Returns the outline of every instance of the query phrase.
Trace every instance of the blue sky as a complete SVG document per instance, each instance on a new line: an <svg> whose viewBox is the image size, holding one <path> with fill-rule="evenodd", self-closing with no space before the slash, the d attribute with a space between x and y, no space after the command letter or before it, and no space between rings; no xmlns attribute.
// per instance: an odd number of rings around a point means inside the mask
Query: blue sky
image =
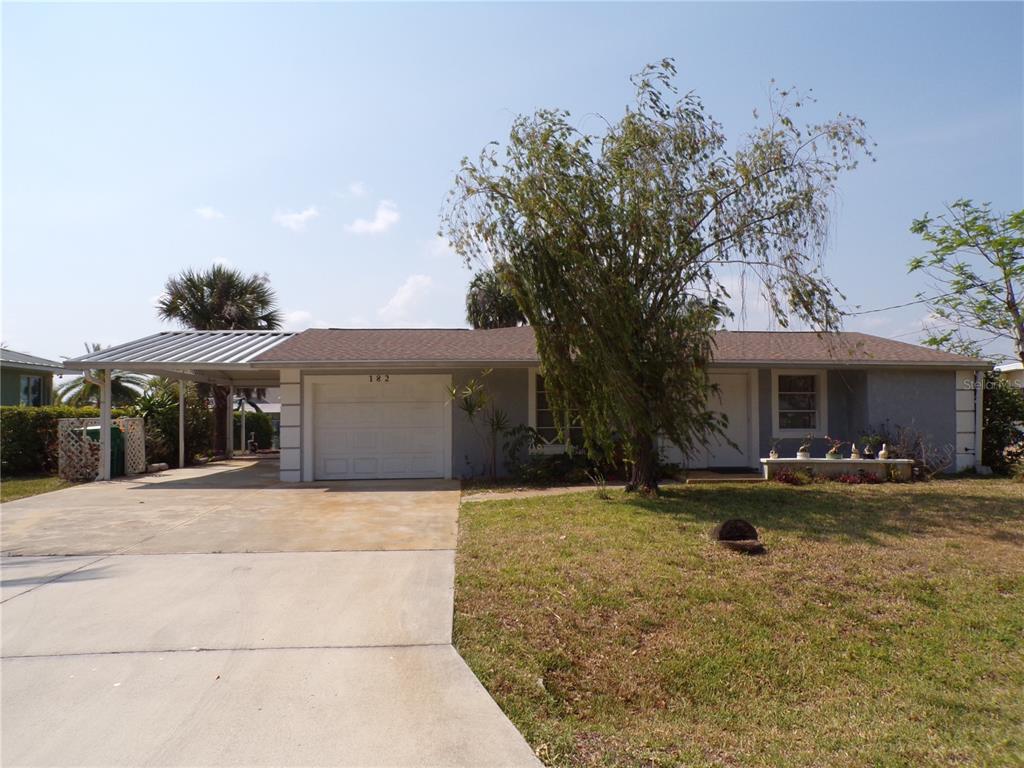
<svg viewBox="0 0 1024 768"><path fill-rule="evenodd" d="M616 117L631 97L628 74L667 55L677 58L681 87L695 89L732 137L751 127L751 109L764 106L770 79L815 91L817 117L844 111L862 116L878 146L876 159L842 180L826 268L852 303L872 308L908 301L925 286L904 265L922 246L907 230L913 218L961 195L990 201L1001 211L1024 207L1024 5L1019 3L799 4L533 4L217 5L5 5L3 9L2 340L14 348L50 357L78 355L87 340L113 344L169 327L156 319L152 304L167 276L187 266L204 267L221 259L246 271L268 272L291 326L461 326L467 271L436 237L438 215L461 157L507 135L513 115L549 105L570 109L583 129L600 130L595 113ZM848 327L916 341L924 309L915 307L856 319ZM743 328L764 328L764 314L752 304Z"/></svg>

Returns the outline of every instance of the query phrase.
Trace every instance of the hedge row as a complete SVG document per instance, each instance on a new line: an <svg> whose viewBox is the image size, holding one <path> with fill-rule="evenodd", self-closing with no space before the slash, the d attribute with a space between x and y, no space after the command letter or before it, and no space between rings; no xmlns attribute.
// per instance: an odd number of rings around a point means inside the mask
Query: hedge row
<svg viewBox="0 0 1024 768"><path fill-rule="evenodd" d="M49 406L38 407L20 406L2 406L0 410L0 475L49 474L56 473L58 468L58 420L64 418L99 418L99 408L93 407ZM128 415L123 409L113 409L114 417Z"/></svg>

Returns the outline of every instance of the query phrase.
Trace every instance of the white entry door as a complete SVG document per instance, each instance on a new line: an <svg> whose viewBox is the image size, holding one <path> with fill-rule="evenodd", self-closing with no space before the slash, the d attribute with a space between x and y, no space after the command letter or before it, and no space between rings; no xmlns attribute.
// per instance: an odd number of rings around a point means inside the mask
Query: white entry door
<svg viewBox="0 0 1024 768"><path fill-rule="evenodd" d="M734 467L752 467L757 465L757 458L748 455L750 448L750 414L749 377L747 373L717 373L710 376L712 382L719 386L718 396L712 395L708 406L713 410L725 413L728 417L728 425L724 433L737 447L720 438L713 438L708 447L707 466L711 468Z"/></svg>
<svg viewBox="0 0 1024 768"><path fill-rule="evenodd" d="M718 394L709 396L708 407L713 411L725 413L728 417L728 426L724 433L737 447L731 445L723 438L713 438L708 447L687 458L676 446L666 441L661 447L666 460L670 462L685 465L692 469L757 467L759 458L751 454L757 450L752 447L753 427L752 408L756 407L750 372L712 372L709 377L712 383L718 385Z"/></svg>
<svg viewBox="0 0 1024 768"><path fill-rule="evenodd" d="M444 478L449 464L450 416L447 388L451 378L446 375L417 375L366 374L317 377L312 385L314 480L376 478Z"/></svg>

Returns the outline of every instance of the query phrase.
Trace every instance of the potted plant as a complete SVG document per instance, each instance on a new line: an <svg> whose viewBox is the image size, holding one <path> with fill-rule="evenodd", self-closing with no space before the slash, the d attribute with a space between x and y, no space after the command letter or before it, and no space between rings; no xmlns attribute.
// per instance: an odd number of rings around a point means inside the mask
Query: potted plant
<svg viewBox="0 0 1024 768"><path fill-rule="evenodd" d="M812 442L812 435L807 435L803 440L798 448L796 456L797 459L810 459L810 450Z"/></svg>
<svg viewBox="0 0 1024 768"><path fill-rule="evenodd" d="M843 441L826 436L826 440L829 442L830 446L826 454L826 459L836 460L843 458L840 450L841 446L845 444Z"/></svg>
<svg viewBox="0 0 1024 768"><path fill-rule="evenodd" d="M851 442L851 449L850 460L861 460L861 454L857 445L856 442Z"/></svg>
<svg viewBox="0 0 1024 768"><path fill-rule="evenodd" d="M769 459L778 459L779 457L777 448L780 441L777 439L772 441L769 453Z"/></svg>
<svg viewBox="0 0 1024 768"><path fill-rule="evenodd" d="M875 434L869 434L867 435L863 435L860 439L864 444L862 454L865 459L872 459L876 451L881 444L881 439L879 435Z"/></svg>

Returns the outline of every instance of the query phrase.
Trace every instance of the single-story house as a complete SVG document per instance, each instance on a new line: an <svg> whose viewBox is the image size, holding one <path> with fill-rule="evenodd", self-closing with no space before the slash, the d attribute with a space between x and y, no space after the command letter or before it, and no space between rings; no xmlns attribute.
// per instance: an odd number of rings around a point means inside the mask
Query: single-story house
<svg viewBox="0 0 1024 768"><path fill-rule="evenodd" d="M484 385L512 423L535 426L551 451L562 450L545 396L544 381L531 327L492 329L310 329L299 333L168 331L68 361L89 368L130 370L238 387L280 387L280 480L292 482L365 478L452 478L480 471L485 462L483 445L463 413L449 400L449 385L459 386L491 368ZM782 455L792 455L803 436L814 436L813 456L824 455L826 434L849 442L882 425L910 427L937 446L955 451L955 470L980 463L981 427L980 378L989 365L976 359L860 333L823 337L811 332L756 332L722 331L716 334L716 356L710 375L720 390L712 405L729 416L728 441L718 441L697 455L683 456L673 445L662 445L666 458L696 468L755 468L777 440Z"/></svg>
<svg viewBox="0 0 1024 768"><path fill-rule="evenodd" d="M52 404L53 394L53 375L67 373L61 362L39 357L5 348L0 348L0 405L46 406Z"/></svg>

